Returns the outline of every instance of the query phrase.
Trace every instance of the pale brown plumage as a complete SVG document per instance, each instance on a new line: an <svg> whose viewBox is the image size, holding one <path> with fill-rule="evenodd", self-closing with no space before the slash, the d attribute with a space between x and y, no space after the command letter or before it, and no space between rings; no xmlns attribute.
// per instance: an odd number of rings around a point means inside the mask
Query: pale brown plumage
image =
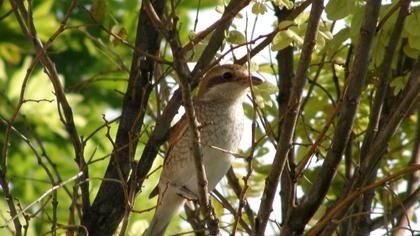
<svg viewBox="0 0 420 236"><path fill-rule="evenodd" d="M200 130L203 153L203 162L207 175L209 191L213 190L216 185L225 174L230 167L233 156L229 153L235 152L241 138L243 126L243 112L242 103L250 83L257 85L263 81L259 78L249 75L246 69L238 65L231 64L215 67L207 73L200 85L197 95L194 99L194 107L200 126ZM186 199L198 199L198 188L193 156L191 149L191 136L187 121L184 116L174 127L168 141L169 146L158 186L158 191L153 191L152 195L159 193L157 209L149 228L144 235L162 235L173 216ZM218 149L212 148L214 145Z"/></svg>

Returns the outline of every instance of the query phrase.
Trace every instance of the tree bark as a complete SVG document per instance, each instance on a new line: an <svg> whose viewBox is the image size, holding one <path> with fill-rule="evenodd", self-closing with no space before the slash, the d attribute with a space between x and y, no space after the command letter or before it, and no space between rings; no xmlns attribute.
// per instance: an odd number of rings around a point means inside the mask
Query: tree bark
<svg viewBox="0 0 420 236"><path fill-rule="evenodd" d="M127 90L124 96L122 112L116 138L114 149L102 183L90 210L84 214L81 223L88 231L89 235L112 235L118 226L127 208L128 194L127 178L130 170L130 166L134 158L139 136L140 130L143 124L143 119L145 114L150 93L152 90L152 79L155 63L152 59L145 57L134 51ZM158 54L161 39L157 31L152 25L149 18L142 8L140 8L135 47L150 54L154 55ZM165 1L161 0L154 0L153 4L156 10L162 15ZM85 230L79 230L83 234Z"/></svg>

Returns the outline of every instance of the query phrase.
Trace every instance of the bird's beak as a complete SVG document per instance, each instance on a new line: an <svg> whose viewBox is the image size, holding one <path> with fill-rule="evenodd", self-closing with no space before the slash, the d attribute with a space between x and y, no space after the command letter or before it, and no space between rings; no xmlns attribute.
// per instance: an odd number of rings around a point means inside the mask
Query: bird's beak
<svg viewBox="0 0 420 236"><path fill-rule="evenodd" d="M263 83L264 81L258 77L254 76L251 76L252 84L254 85L258 85Z"/></svg>
<svg viewBox="0 0 420 236"><path fill-rule="evenodd" d="M258 77L252 75L249 77L250 76L239 77L238 82L239 80L239 83L245 86L249 86L250 84L249 78L250 80L251 78L252 85L254 86L262 84L264 81Z"/></svg>

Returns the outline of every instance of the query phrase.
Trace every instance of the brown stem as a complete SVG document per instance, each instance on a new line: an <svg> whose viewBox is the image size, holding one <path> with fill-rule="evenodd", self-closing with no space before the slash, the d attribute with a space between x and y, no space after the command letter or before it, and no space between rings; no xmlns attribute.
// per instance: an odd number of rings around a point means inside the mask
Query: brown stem
<svg viewBox="0 0 420 236"><path fill-rule="evenodd" d="M417 188L414 192L407 196L402 202L403 208L399 205L392 209L389 215L383 216L376 218L369 223L369 227L371 231L375 230L386 224L386 220L392 219L400 217L406 217L404 210L404 209L408 209L418 204L418 200L420 197L420 188Z"/></svg>
<svg viewBox="0 0 420 236"><path fill-rule="evenodd" d="M46 45L43 45L37 36L37 32L33 21L32 10L32 2L29 1L26 8L24 2L15 0L16 1L11 1L17 19L21 27L21 29L30 39L36 52L37 58L44 66L44 71L48 76L53 86L59 108L59 113L63 112L64 116L61 118L65 126L73 144L75 155L75 160L78 165L80 170L83 171L82 184L80 184L82 195L83 208L84 212L88 211L90 207L89 192L89 184L87 180L89 175L87 166L85 162L83 152L84 148L78 135L74 122L72 109L68 102L62 85L57 72L55 65L48 55ZM71 5L67 14L64 18L59 28L50 39L51 41L57 37L64 29L66 22L75 6L75 1L72 1Z"/></svg>
<svg viewBox="0 0 420 236"><path fill-rule="evenodd" d="M406 174L411 173L415 171L420 170L420 165L411 165L400 170L374 183L357 190L347 195L340 204L338 204L333 208L328 211L326 215L322 220L309 230L306 236L314 236L318 234L331 220L334 216L340 209L345 207L362 194L368 191L370 191L383 185L388 182L392 181L394 179Z"/></svg>
<svg viewBox="0 0 420 236"><path fill-rule="evenodd" d="M403 236L405 231L404 229L409 223L410 218L413 216L415 208L418 203L406 208L406 211L404 215L400 217L398 224L398 228L393 234L393 236ZM412 164L420 164L420 120L419 122L420 116L420 108L417 112L417 126L415 140L413 147L412 156L410 162ZM419 188L420 184L420 172L414 172L408 177L407 192L406 190L407 195L415 192Z"/></svg>
<svg viewBox="0 0 420 236"><path fill-rule="evenodd" d="M377 167L386 150L386 146L389 141L405 117L406 117L411 113L412 109L418 107L420 103L420 56L413 68L412 75L404 90L401 93L400 99L395 102L395 106L390 111L391 116L387 117L387 121L377 135L366 155L361 159L365 160L362 162L359 170L355 172L351 182L343 192L345 193L338 202L342 202L342 198L346 197L348 193L368 184L372 177L376 172ZM345 206L337 214L337 218L340 218L344 216L350 206ZM326 229L330 232L331 232L331 229Z"/></svg>
<svg viewBox="0 0 420 236"><path fill-rule="evenodd" d="M378 16L381 0L375 0L367 2L365 13L364 21L360 30L361 34L360 36L352 69L346 83L346 88L343 94L343 100L336 106L340 106L339 117L334 133L331 147L327 153L325 160L318 175L312 184L308 192L304 197L301 204L293 210L285 226L283 227L282 232L285 235L292 235L302 233L305 226L321 204L333 179L345 148L351 133L351 129L364 84L364 80L368 69L368 58L375 31L376 21Z"/></svg>
<svg viewBox="0 0 420 236"><path fill-rule="evenodd" d="M278 117L279 123L277 131L277 140L279 135L281 132L281 125L283 118L286 113L292 86L292 82L294 75L294 62L293 55L294 49L291 45L278 52L276 57L279 76L277 84L279 91L277 95L278 113ZM296 184L294 180L295 172L295 160L293 152L289 152L287 166L281 176L281 185L282 187L280 191L282 211L282 222L284 222L286 216L290 210L295 205L296 191ZM285 8L281 9L273 4L276 17L279 23L282 21L292 12Z"/></svg>
<svg viewBox="0 0 420 236"><path fill-rule="evenodd" d="M279 30L283 30L277 28L272 32L259 44L251 50L249 54L251 58L267 47L272 41L275 36L279 31ZM296 18L298 16L311 4L313 0L307 0L292 10L284 20L292 20ZM239 65L245 64L246 61L247 63L247 55L246 55L241 58L237 60L235 60L235 64L241 64Z"/></svg>
<svg viewBox="0 0 420 236"><path fill-rule="evenodd" d="M271 211L274 198L277 188L279 182L279 178L282 174L293 139L293 135L299 112L302 93L306 82L307 70L310 64L312 51L314 47L320 19L323 7L323 0L313 0L311 11L309 18L307 30L305 34L304 43L296 74L292 82L292 87L290 97L288 103L288 108L283 121L276 152L272 168L266 179L266 184L261 199L259 211L256 220L256 235L264 235L265 230Z"/></svg>
<svg viewBox="0 0 420 236"><path fill-rule="evenodd" d="M383 120L385 115L382 112L384 102L387 90L389 86L389 79L391 72L392 59L396 50L403 28L405 19L408 14L409 7L411 0L405 0L400 2L401 7L392 33L388 44L385 49L385 54L379 70L379 78L373 104L370 112L369 121L365 136L363 142L360 155L360 162L364 161L363 159L366 155L380 129L380 120ZM357 218L355 227L360 235L368 235L369 231L366 226L366 222L370 221L370 215L365 214ZM369 192L363 195L363 202L362 207L359 208L362 213L370 210L374 196L374 192ZM367 183L371 183L375 180L373 178Z"/></svg>
<svg viewBox="0 0 420 236"><path fill-rule="evenodd" d="M229 185L234 192L237 198L241 198L240 197L242 191L242 188L239 182L239 180L236 176L234 171L231 167L226 175L228 182ZM245 212L247 215L248 219L253 220L254 218L254 213L249 205L249 203L244 198L245 203L244 204ZM254 228L254 226L253 222L250 222L251 228Z"/></svg>
<svg viewBox="0 0 420 236"><path fill-rule="evenodd" d="M152 24L148 16L143 9L140 9L136 36L135 47L141 49L134 52L131 67L127 89L123 99L122 112L112 155L105 174L103 178L116 181L102 181L100 188L89 212L83 216L82 223L88 230L90 235L112 235L126 212L131 192L127 183L128 174L134 157L141 128L143 124L143 119L145 114L150 93L152 89L152 79L155 62L152 58L143 56L142 52L153 55L158 54L160 43L160 38L159 34ZM155 0L153 3L155 9L159 14L163 14L164 1L160 0Z"/></svg>

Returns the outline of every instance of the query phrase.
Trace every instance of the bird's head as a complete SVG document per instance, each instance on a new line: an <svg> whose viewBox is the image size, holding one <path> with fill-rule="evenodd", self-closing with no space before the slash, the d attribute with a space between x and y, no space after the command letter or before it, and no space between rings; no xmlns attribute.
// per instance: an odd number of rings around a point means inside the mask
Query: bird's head
<svg viewBox="0 0 420 236"><path fill-rule="evenodd" d="M249 75L248 70L240 65L232 64L225 64L227 65L217 66L207 72L203 80L200 85L197 97L201 100L209 101L218 100L235 100L244 96L251 83L254 85L259 85L264 81L259 78L255 76Z"/></svg>

